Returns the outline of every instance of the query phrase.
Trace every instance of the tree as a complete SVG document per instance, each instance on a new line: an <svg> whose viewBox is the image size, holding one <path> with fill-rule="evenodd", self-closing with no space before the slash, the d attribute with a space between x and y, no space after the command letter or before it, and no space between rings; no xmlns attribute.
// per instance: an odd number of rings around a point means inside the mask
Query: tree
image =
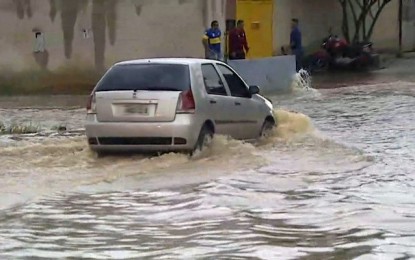
<svg viewBox="0 0 415 260"><path fill-rule="evenodd" d="M342 8L342 32L347 41L352 42L369 41L372 35L377 21L380 15L384 9L392 0L338 0Z"/></svg>

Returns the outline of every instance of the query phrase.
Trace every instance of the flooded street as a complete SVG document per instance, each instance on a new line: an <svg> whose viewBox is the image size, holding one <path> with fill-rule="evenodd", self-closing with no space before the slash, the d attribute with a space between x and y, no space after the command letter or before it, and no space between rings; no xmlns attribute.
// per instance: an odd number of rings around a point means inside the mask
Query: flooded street
<svg viewBox="0 0 415 260"><path fill-rule="evenodd" d="M254 145L219 137L215 139L212 148L195 159L179 154L167 154L159 157L131 156L98 158L88 150L82 130L85 116L85 97L25 98L0 98L0 121L5 127L30 124L38 129L33 134L0 135L0 259L55 259L60 258L115 259L408 259L415 256L415 83L400 81L386 83L350 86L343 88L314 90L296 89L293 94L273 97L280 125L266 142ZM60 127L66 127L66 132L56 131Z"/></svg>

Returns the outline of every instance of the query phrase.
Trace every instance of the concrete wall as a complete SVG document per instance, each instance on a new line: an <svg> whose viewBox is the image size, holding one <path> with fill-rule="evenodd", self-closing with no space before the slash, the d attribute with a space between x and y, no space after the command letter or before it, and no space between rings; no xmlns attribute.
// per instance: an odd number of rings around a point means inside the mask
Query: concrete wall
<svg viewBox="0 0 415 260"><path fill-rule="evenodd" d="M402 50L405 51L415 51L415 0L403 0L402 13Z"/></svg>
<svg viewBox="0 0 415 260"><path fill-rule="evenodd" d="M395 51L399 50L399 0L393 0L387 5L381 14L378 21L376 25L372 36L372 40L374 43L374 47L381 50L391 51Z"/></svg>
<svg viewBox="0 0 415 260"><path fill-rule="evenodd" d="M307 51L319 48L323 38L327 36L329 28L333 26L333 32L337 32L340 34L341 17L338 13L338 0L275 0L274 17L274 48L276 53L279 53L281 46L289 45L291 26L291 18L298 18L300 21L300 26L303 38L303 43Z"/></svg>
<svg viewBox="0 0 415 260"><path fill-rule="evenodd" d="M95 67L101 70L119 60L150 57L168 57L172 56L199 57L204 56L201 40L203 31L213 18L224 24L226 1L222 0L107 0L1 0L0 5L0 29L2 36L0 40L0 66L16 71L42 68L53 70L69 65L75 65L81 67ZM44 48L39 48L44 41Z"/></svg>
<svg viewBox="0 0 415 260"><path fill-rule="evenodd" d="M261 93L270 94L290 91L292 82L296 73L295 59L294 56L279 56L275 57L252 60L233 60L229 61L229 65L233 67L247 82L250 85L258 85L261 89Z"/></svg>
<svg viewBox="0 0 415 260"><path fill-rule="evenodd" d="M201 42L201 35L212 19L219 20L223 30L225 26L225 17L235 13L235 0L1 0L0 5L0 28L2 35L0 39L0 65L14 71L42 68L52 70L69 65L75 65L79 67L95 67L101 70L119 60L136 58L168 56L203 57L204 53ZM290 21L293 17L299 18L304 44L308 50L315 50L332 27L334 33L341 34L341 11L337 0L275 0L274 19L274 53L278 54L281 47L289 43ZM398 1L392 1L381 16L373 36L376 48L397 48L398 40ZM35 53L36 43L41 44L44 40L44 51ZM37 39L35 36L37 32L43 33Z"/></svg>

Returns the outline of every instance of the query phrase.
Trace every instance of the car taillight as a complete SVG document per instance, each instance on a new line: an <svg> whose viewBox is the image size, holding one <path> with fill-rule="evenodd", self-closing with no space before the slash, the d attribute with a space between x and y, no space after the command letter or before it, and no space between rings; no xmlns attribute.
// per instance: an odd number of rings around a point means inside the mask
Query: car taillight
<svg viewBox="0 0 415 260"><path fill-rule="evenodd" d="M87 108L87 114L94 114L96 113L96 109L95 94L93 93L89 96L88 100L86 110Z"/></svg>
<svg viewBox="0 0 415 260"><path fill-rule="evenodd" d="M190 89L186 91L184 91L182 92L179 97L179 101L177 111L177 113L194 113L195 109L195 103L193 94L191 90Z"/></svg>

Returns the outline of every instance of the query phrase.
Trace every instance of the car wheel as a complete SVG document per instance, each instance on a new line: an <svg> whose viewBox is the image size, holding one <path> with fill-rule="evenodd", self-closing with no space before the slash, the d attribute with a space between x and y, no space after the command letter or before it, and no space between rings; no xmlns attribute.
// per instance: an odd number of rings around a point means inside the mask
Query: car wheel
<svg viewBox="0 0 415 260"><path fill-rule="evenodd" d="M263 125L261 130L260 137L261 139L266 138L267 138L272 135L272 130L274 129L275 125L275 123L270 120L265 120L264 124Z"/></svg>
<svg viewBox="0 0 415 260"><path fill-rule="evenodd" d="M214 133L212 129L205 125L201 130L197 141L196 146L193 152L193 153L198 150L201 151L205 148L211 145Z"/></svg>
<svg viewBox="0 0 415 260"><path fill-rule="evenodd" d="M107 152L101 151L95 151L96 157L98 158L102 158L107 156L109 154Z"/></svg>

